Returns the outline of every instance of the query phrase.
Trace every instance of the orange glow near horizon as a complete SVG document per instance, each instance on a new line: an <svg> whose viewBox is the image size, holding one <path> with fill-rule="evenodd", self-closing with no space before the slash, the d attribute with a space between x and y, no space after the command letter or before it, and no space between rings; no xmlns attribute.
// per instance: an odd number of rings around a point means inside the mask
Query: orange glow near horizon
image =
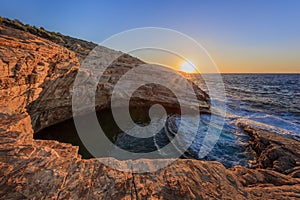
<svg viewBox="0 0 300 200"><path fill-rule="evenodd" d="M210 54L212 58L216 65L217 71L220 73L299 73L300 65L300 60L293 59L297 55L285 55L284 60L282 56L278 55L271 58L270 59L271 55L266 56L266 51L264 54L261 52L254 55L250 54L246 55L242 52L236 52L228 48L227 51L221 51L221 53L216 51L211 51ZM134 52L133 56L137 57L148 63L158 64L169 67L175 70L190 73L215 73L215 71L209 69L212 67L209 62L199 59L197 55L192 54L187 58L181 58L162 51L144 50L138 52ZM186 69L190 67L182 66L184 62L191 62L195 66L196 70L193 71ZM201 70L199 70L199 66L201 66Z"/></svg>

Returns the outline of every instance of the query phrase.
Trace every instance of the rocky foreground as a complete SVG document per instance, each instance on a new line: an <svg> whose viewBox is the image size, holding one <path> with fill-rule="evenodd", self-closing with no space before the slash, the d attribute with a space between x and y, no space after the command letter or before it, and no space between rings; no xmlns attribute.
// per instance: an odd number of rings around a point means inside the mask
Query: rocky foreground
<svg viewBox="0 0 300 200"><path fill-rule="evenodd" d="M252 169L239 166L227 169L220 162L214 162L185 159L179 159L169 166L154 173L133 174L135 164L131 161L115 161L122 165L132 166L132 172L122 172L114 170L104 165L97 159L83 160L78 153L78 147L55 141L42 141L33 139L34 132L72 117L71 105L72 85L79 68L81 56L86 54L93 45L84 45L83 41L72 40L75 46L70 45L69 38L63 37L54 41L52 35L42 34L38 32L22 30L23 24L14 24L7 20L0 23L0 170L0 199L150 199L295 199L300 198L300 142L288 137L287 138L239 120L236 125L248 133L250 137L249 143L256 154L256 159ZM143 61L124 55L115 62L107 76L111 80L99 84L96 101L97 108L101 109L108 106L111 93L111 86L117 81L114 77L120 76L120 69L132 68ZM209 111L208 96L198 88L199 108ZM159 94L160 100L155 97L153 101L169 106L176 101L165 94ZM155 163L151 160L145 160L134 161L146 163L151 168ZM143 99L146 93L142 92L137 94L137 99ZM104 48L107 53L114 51ZM167 162L164 160L156 160L155 162Z"/></svg>

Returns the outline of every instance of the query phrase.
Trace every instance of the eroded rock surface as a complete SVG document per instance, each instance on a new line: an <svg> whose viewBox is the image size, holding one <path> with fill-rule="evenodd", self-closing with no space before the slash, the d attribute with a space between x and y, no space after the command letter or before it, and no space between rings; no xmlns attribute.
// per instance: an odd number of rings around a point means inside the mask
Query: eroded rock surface
<svg viewBox="0 0 300 200"><path fill-rule="evenodd" d="M0 24L1 37L0 40L0 62L1 66L0 89L1 100L0 105L1 109L9 109L18 113L28 112L30 114L34 130L36 131L59 122L63 121L72 117L72 95L74 95L73 86L80 65L75 54L67 49L46 39L40 38L28 33L8 27ZM114 57L116 58L106 71L103 72L103 76L99 80L95 78L93 70L86 69L80 70L78 80L82 82L78 85L83 86L81 92L81 101L89 105L95 100L96 109L103 109L109 107L113 88L117 81L129 70L144 62L125 54L108 49L104 47L97 47L103 57L104 62ZM142 103L147 104L148 99L153 103L160 103L170 107L176 103L177 99L165 90L157 89L152 85L142 88L132 96L132 104ZM198 106L202 112L209 112L209 102L208 95L193 84L198 100L193 104ZM132 78L129 82L128 87L135 84L136 79ZM88 53L87 49L84 51L80 50L80 54ZM93 85L96 85L96 95L93 94L94 90ZM144 76L142 73L132 77ZM192 101L187 101L187 105L192 103ZM89 109L82 112L89 112ZM182 93L186 92L182 88Z"/></svg>
<svg viewBox="0 0 300 200"><path fill-rule="evenodd" d="M135 174L131 171L127 172L120 172L104 165L97 159L83 160L78 154L78 147L55 141L45 141L33 140L34 131L71 117L71 87L79 66L78 60L75 54L62 46L19 30L1 24L0 29L0 106L0 199L240 199L300 199L299 158L300 142L283 137L267 131L256 129L247 124L239 124L251 137L250 144L257 153L257 164L253 169L237 166L231 169L226 169L221 163L186 159L178 160L169 166L154 173ZM137 62L142 62L126 55L114 64L111 74L117 74L122 67L134 67ZM135 162L143 162L150 168L158 162L167 162L164 160L139 160ZM202 98L202 107L208 109L207 96L199 90L199 94ZM108 103L109 92L107 94L103 99L98 101L98 107L105 107ZM115 161L122 165L130 165L131 161ZM99 85L98 90L103 87L109 87L109 85Z"/></svg>
<svg viewBox="0 0 300 200"><path fill-rule="evenodd" d="M250 139L249 143L254 151L256 152L257 156L256 162L254 167L259 168L274 170L278 172L300 178L299 174L300 160L300 150L299 141L295 139L288 135L286 137L282 137L281 135L274 133L262 128L258 129L253 125L245 123L247 122L240 121L237 125L239 126L249 134L251 139Z"/></svg>

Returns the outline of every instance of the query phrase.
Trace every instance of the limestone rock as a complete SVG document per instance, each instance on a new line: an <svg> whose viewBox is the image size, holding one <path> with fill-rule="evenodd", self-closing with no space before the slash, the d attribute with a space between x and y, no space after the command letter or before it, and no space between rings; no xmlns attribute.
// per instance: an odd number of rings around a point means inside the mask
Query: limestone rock
<svg viewBox="0 0 300 200"><path fill-rule="evenodd" d="M0 28L0 51L1 75L0 94L2 99L0 103L0 108L4 109L8 108L15 112L20 113L27 112L30 114L34 130L36 131L59 122L63 121L72 117L72 95L74 95L73 84L79 68L80 64L74 53L59 45L45 39L37 37L28 33L1 25ZM103 55L107 55L107 59L112 55L120 55L105 72L99 83L93 79L93 71L86 71L86 77L82 77L81 81L85 87L81 96L81 101L89 103L96 98L96 105L97 109L103 109L110 106L110 98L112 93L113 87L121 76L131 69L144 62L125 54L122 54L104 47L99 47ZM177 100L166 91L151 86L138 91L132 98L136 102L145 102L160 103L172 107ZM209 100L208 95L199 88L194 86L199 101L195 102L198 104L201 111L209 112ZM97 86L96 96L90 93L94 89L88 86L94 84ZM89 83L84 82L88 78L93 82ZM80 71L80 75L84 76L84 72ZM88 52L87 48L81 55ZM134 84L135 78L130 83ZM148 91L153 91L151 96ZM191 104L191 102L186 103Z"/></svg>
<svg viewBox="0 0 300 200"><path fill-rule="evenodd" d="M256 128L242 121L237 124L241 127L251 136L249 143L254 150L257 154L256 165L257 168L271 169L279 172L285 174L289 174L296 171L300 166L300 142L288 136L284 137L278 134L265 130Z"/></svg>

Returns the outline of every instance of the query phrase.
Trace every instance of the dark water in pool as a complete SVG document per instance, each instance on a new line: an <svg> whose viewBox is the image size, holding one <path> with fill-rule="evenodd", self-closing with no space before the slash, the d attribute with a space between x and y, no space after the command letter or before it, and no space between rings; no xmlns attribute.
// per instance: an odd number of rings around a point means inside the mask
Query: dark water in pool
<svg viewBox="0 0 300 200"><path fill-rule="evenodd" d="M248 146L248 136L241 130L235 126L235 120L241 117L245 119L257 121L271 126L275 126L288 131L297 137L300 135L300 74L224 74L222 76L227 96L226 107L227 117L219 139L208 155L200 159L207 160L217 160L223 163L227 167L231 167L237 164L246 166L253 157L253 153ZM114 122L110 112L108 111L101 111L98 115L100 124L109 139L118 146L128 151L141 152L150 152L158 149L162 147L172 139L173 133L177 130L163 129L154 137L150 139L138 139L130 137L119 129ZM86 149L78 136L72 118L62 123L47 128L34 135L35 139L51 139L63 142L71 143L80 147L79 153L85 158L91 158L92 156ZM203 139L210 119L209 115L202 115L195 140L193 140L190 147L182 157L189 158L199 159L198 152L202 145ZM133 109L132 116L137 123L141 125L146 124L149 120L146 110L141 110ZM173 128L176 129L176 124L180 121L180 117L176 115L170 115L168 122L173 123ZM188 122L184 124L186 132L195 129L196 125ZM196 81L205 88L203 81L198 75L191 75L191 78ZM89 122L89 115L82 117L83 121ZM188 135L185 140L189 141ZM224 101L224 99L219 99L219 101ZM219 126L214 128L218 130ZM218 87L218 82L215 86Z"/></svg>

